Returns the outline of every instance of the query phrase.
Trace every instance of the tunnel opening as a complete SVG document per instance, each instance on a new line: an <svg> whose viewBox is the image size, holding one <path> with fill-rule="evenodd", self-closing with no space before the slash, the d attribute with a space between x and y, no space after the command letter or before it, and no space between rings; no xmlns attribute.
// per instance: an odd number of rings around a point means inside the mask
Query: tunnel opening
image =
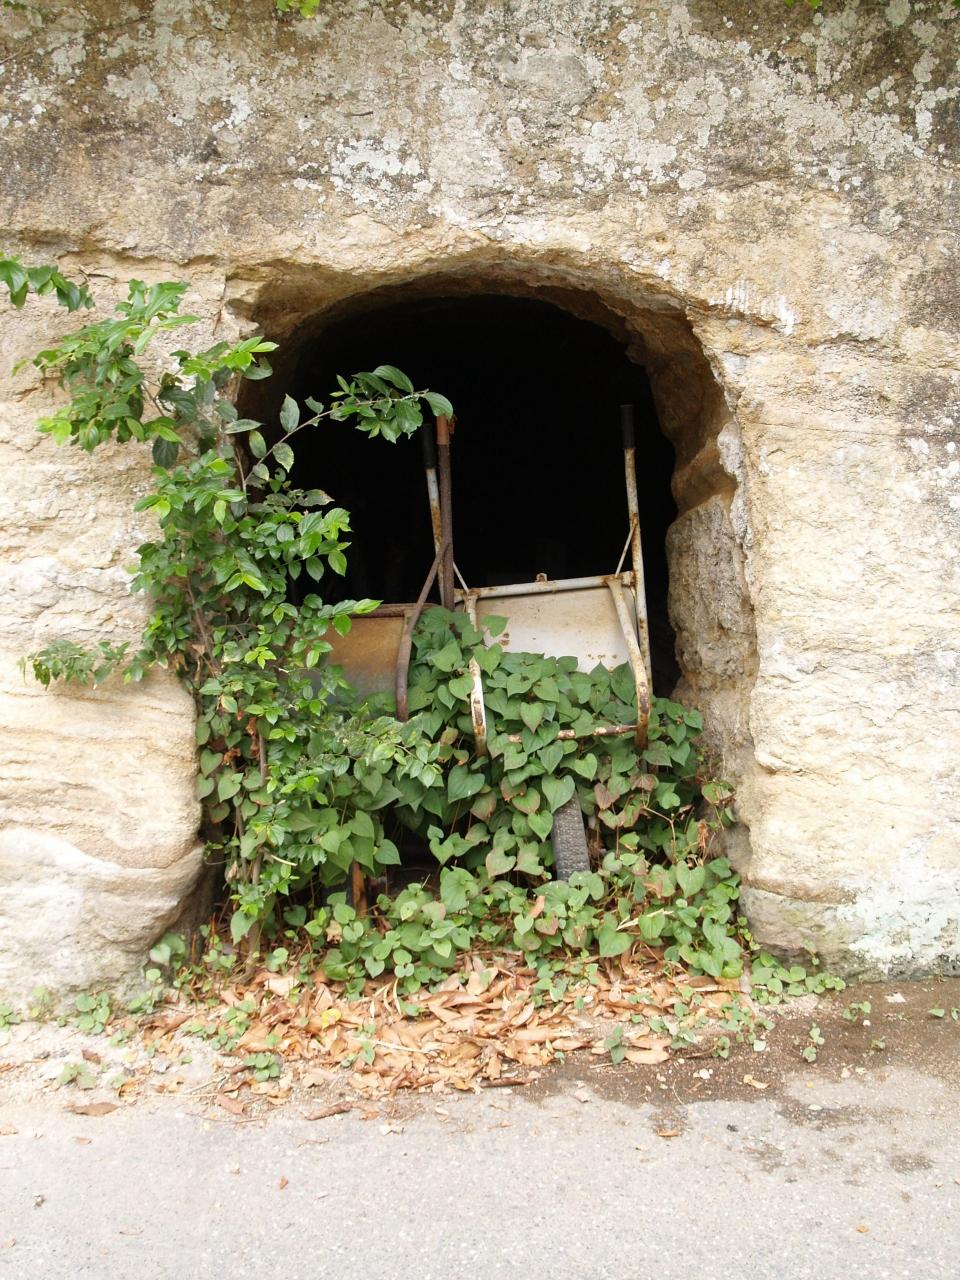
<svg viewBox="0 0 960 1280"><path fill-rule="evenodd" d="M452 457L455 561L461 576L472 587L611 573L618 567L629 527L619 420L621 404L634 406L637 471L654 693L670 694L680 676L668 611L667 531L678 512L670 489L675 462L674 449L661 430L646 370L628 357L626 346L608 328L547 302L525 296L421 296L346 315L315 330L301 342L283 389L301 402L307 395L325 401L337 378L382 362L395 365L410 376L416 387L440 391L452 401L456 415ZM298 437L295 484L323 489L352 513L351 545L344 580L324 583L326 598L372 597L390 603L416 600L435 556L421 446L417 436L393 444L368 439L350 426L332 423Z"/></svg>

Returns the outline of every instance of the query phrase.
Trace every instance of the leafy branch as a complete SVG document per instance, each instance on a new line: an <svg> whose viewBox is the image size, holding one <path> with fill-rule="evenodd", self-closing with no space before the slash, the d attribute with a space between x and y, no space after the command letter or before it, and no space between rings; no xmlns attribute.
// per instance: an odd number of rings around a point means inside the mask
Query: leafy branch
<svg viewBox="0 0 960 1280"><path fill-rule="evenodd" d="M18 259L0 256L0 284L6 287L11 304L16 308L22 308L27 298L31 293L37 296L54 295L59 305L70 311L93 306L93 300L86 285L67 280L55 266L48 264L31 267L24 266Z"/></svg>

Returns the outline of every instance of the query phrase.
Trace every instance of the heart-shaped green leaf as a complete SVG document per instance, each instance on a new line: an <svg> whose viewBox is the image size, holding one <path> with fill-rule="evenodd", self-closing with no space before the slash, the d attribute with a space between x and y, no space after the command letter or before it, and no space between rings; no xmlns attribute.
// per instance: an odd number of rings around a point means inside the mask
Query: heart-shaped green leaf
<svg viewBox="0 0 960 1280"><path fill-rule="evenodd" d="M555 812L572 797L575 791L575 783L573 778L567 776L559 778L543 778L541 784L543 793L551 810Z"/></svg>
<svg viewBox="0 0 960 1280"><path fill-rule="evenodd" d="M598 765L598 761L596 755L592 753L588 753L570 762L572 767L577 774L588 781L593 781L596 776Z"/></svg>
<svg viewBox="0 0 960 1280"><path fill-rule="evenodd" d="M517 857L517 869L526 875L537 876L543 874L543 869L536 847L529 845L523 845L520 850Z"/></svg>
<svg viewBox="0 0 960 1280"><path fill-rule="evenodd" d="M454 640L450 640L447 644L430 656L430 660L436 669L448 673L460 668L464 665L463 655L459 646Z"/></svg>
<svg viewBox="0 0 960 1280"><path fill-rule="evenodd" d="M706 877L705 869L702 865L690 866L683 862L678 862L675 867L677 883L684 897L689 899L703 888Z"/></svg>
<svg viewBox="0 0 960 1280"><path fill-rule="evenodd" d="M539 698L545 701L556 702L559 696L559 691L556 680L552 677L546 676L539 680L534 687L534 691Z"/></svg>
<svg viewBox="0 0 960 1280"><path fill-rule="evenodd" d="M542 840L546 840L550 835L553 824L552 814L544 810L529 814L528 821L531 830Z"/></svg>
<svg viewBox="0 0 960 1280"><path fill-rule="evenodd" d="M631 937L629 933L623 930L619 930L613 925L609 923L604 923L598 932L598 947L600 956L608 958L618 956L628 949L631 943Z"/></svg>
<svg viewBox="0 0 960 1280"><path fill-rule="evenodd" d="M229 799L236 795L240 788L242 781L242 777L239 773L233 772L228 772L220 777L217 787L217 795L219 800L224 801Z"/></svg>
<svg viewBox="0 0 960 1280"><path fill-rule="evenodd" d="M478 772L474 772L466 765L460 765L451 770L447 784L447 799L452 803L476 794L485 786L484 776Z"/></svg>
<svg viewBox="0 0 960 1280"><path fill-rule="evenodd" d="M651 942L660 938L667 923L664 911L660 908L655 911L648 912L640 916L638 923L638 927L641 938L645 941Z"/></svg>
<svg viewBox="0 0 960 1280"><path fill-rule="evenodd" d="M516 864L516 858L498 849L493 849L487 855L485 862L487 872L493 879L510 872Z"/></svg>
<svg viewBox="0 0 960 1280"><path fill-rule="evenodd" d="M642 754L642 758L650 764L661 766L669 766L671 762L670 752L664 743L660 742L651 742Z"/></svg>
<svg viewBox="0 0 960 1280"><path fill-rule="evenodd" d="M524 703L520 709L520 715L525 725L529 728L531 732L535 732L542 721L544 712L543 704L539 702Z"/></svg>
<svg viewBox="0 0 960 1280"><path fill-rule="evenodd" d="M535 788L530 787L523 794L516 796L513 800L514 807L524 813L530 815L540 808L541 798L539 791Z"/></svg>
<svg viewBox="0 0 960 1280"><path fill-rule="evenodd" d="M473 687L473 678L467 673L450 680L447 687L454 696L460 699L464 700L468 699Z"/></svg>

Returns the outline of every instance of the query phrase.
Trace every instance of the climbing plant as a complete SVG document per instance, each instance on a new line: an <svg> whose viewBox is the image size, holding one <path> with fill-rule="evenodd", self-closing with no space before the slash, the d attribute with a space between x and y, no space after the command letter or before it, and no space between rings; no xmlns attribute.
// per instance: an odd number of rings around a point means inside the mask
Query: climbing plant
<svg viewBox="0 0 960 1280"><path fill-rule="evenodd" d="M433 608L417 627L408 701L426 734L440 743L437 761L443 771L440 783L428 788L421 781L397 783L395 800L400 816L429 841L430 848L441 863L454 859L471 868L482 866L492 878L515 871L542 878L553 863L550 841L554 813L574 796L594 827L594 847L641 853L652 859L677 864L710 844L701 800L717 815L731 795L724 786L708 780L697 742L702 725L700 713L662 699L655 702L646 743L639 751L632 734L608 730L637 722L636 690L629 666L580 672L575 658L506 651L492 640L503 631L507 619L487 617L479 629L463 614ZM479 668L490 731L485 753L476 752L469 704L472 660Z"/></svg>
<svg viewBox="0 0 960 1280"><path fill-rule="evenodd" d="M415 390L403 373L389 365L342 380L327 406L309 399L307 415L287 396L271 443L255 421L239 417L232 400L239 380L269 376L266 356L275 346L258 336L193 352L176 350L166 369L151 379L139 359L160 335L195 321L180 312L185 284L132 282L116 317L88 325L34 356L33 364L56 377L69 398L38 426L55 441L93 452L107 441L149 443L154 463L150 492L135 505L158 519L159 536L141 546L132 590L147 593L153 610L138 649L104 642L92 648L61 640L31 656L33 673L44 685L55 679L102 680L119 667L125 680L138 680L153 666L172 667L192 692L198 705L199 786L210 848L222 856L236 905L234 937L271 915L274 901L310 879L338 880L353 860L372 872L398 860L397 848L385 837L372 794L362 781L377 762L388 761L401 779L413 764L427 765L437 749L412 727L385 716L370 719L341 697L343 681L320 661L330 647L326 632L348 630L350 616L374 608L373 600L326 602L310 588L294 604L289 583L302 577L308 586L345 571L350 517L324 493L292 486L293 438L301 432L345 422L392 442L418 428L424 403L433 411L450 412L449 402L436 392ZM90 300L44 273L25 271L6 259L0 270L16 306L28 290L51 291L70 309Z"/></svg>

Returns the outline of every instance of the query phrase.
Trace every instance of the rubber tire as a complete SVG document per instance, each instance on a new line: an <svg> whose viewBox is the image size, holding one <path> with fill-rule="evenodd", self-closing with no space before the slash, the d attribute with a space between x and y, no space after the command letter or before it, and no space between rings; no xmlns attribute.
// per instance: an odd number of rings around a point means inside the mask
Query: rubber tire
<svg viewBox="0 0 960 1280"><path fill-rule="evenodd" d="M574 872L589 872L591 867L583 815L578 799L575 795L553 814L552 841L554 856L554 878L567 881Z"/></svg>

